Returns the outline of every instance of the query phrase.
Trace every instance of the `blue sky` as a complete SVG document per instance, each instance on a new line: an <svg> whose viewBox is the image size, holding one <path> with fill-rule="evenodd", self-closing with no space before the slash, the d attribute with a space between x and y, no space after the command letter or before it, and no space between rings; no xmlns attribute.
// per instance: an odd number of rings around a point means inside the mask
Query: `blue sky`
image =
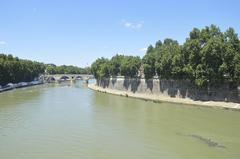
<svg viewBox="0 0 240 159"><path fill-rule="evenodd" d="M89 65L97 58L102 56L107 57L111 57L117 53L129 55L136 55L143 56L145 48L150 44L154 44L158 39L162 40L169 37L177 40L182 44L193 27L201 28L211 24L217 24L223 31L229 27L233 27L240 34L240 0L182 0L149 0L145 1L135 0L124 0L118 1L108 0L84 0L31 0L27 1L23 0L0 0L0 52L10 53L21 58L29 59L49 63L72 65L83 66Z"/></svg>

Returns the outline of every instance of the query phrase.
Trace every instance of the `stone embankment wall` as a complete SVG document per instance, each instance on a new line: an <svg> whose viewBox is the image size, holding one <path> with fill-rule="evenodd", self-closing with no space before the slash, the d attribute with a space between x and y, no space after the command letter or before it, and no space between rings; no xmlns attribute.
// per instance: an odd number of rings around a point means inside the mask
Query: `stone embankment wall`
<svg viewBox="0 0 240 159"><path fill-rule="evenodd" d="M97 85L104 88L113 89L122 91L126 91L136 93L142 93L158 95L171 97L182 98L188 98L193 100L212 101L220 101L235 102L240 103L240 88L238 87L239 88L230 89L228 85L224 84L219 87L215 88L200 89L190 82L186 80L167 80L151 79L145 80L147 79L135 78L125 78L121 76L118 77L106 78L97 81Z"/></svg>

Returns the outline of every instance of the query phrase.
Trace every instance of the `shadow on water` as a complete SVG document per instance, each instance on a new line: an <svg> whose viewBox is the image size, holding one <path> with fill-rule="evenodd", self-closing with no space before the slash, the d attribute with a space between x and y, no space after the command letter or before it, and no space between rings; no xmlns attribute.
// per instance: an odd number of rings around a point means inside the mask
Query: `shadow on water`
<svg viewBox="0 0 240 159"><path fill-rule="evenodd" d="M212 139L204 137L199 135L193 134L188 134L186 135L179 133L176 134L179 135L192 138L196 139L209 146L210 147L214 147L226 149L226 146L222 145L217 142L212 140Z"/></svg>

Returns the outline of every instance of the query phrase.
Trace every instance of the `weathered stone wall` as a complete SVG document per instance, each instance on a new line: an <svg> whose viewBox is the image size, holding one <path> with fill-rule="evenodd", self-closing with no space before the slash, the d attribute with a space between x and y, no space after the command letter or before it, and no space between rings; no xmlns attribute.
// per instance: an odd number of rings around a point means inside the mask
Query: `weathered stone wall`
<svg viewBox="0 0 240 159"><path fill-rule="evenodd" d="M113 78L107 78L100 80L97 81L97 85L100 86L104 88L114 89L124 91L130 91L134 93L144 93L157 95L161 95L179 98L189 98L195 100L201 100L206 101L210 100L217 101L224 101L235 102L240 103L240 90L236 88L231 90L227 84L222 85L221 87L215 88L200 89L198 88L190 82L186 80L168 80L150 79L148 80L137 78L111 77Z"/></svg>

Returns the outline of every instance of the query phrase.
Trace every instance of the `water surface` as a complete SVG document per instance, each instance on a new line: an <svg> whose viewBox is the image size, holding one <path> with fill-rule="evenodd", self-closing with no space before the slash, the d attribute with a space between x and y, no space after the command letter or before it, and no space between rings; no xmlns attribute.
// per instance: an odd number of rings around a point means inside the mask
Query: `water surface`
<svg viewBox="0 0 240 159"><path fill-rule="evenodd" d="M96 92L90 90L80 82L73 84L46 85L14 90L0 94L0 159L7 159L101 159L157 159L161 158L166 159L240 159L240 112L213 108L207 108L166 103L158 103L148 102L141 100L117 96Z"/></svg>

